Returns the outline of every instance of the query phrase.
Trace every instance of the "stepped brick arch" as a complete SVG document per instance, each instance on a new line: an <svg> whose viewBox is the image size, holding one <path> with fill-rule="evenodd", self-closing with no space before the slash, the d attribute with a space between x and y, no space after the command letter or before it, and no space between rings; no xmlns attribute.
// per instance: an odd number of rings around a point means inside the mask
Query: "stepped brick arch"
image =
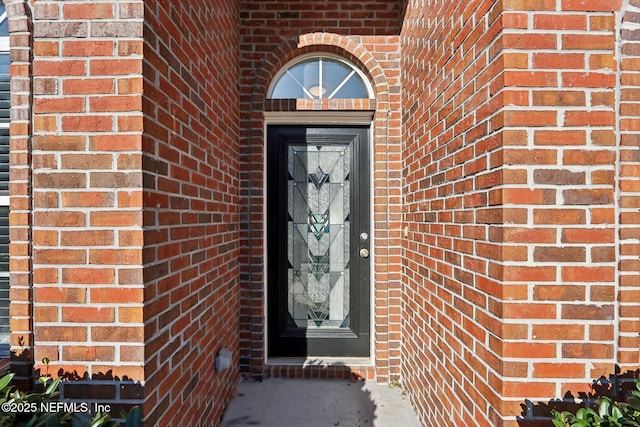
<svg viewBox="0 0 640 427"><path fill-rule="evenodd" d="M398 155L400 143L400 103L399 60L397 56L398 37L383 41L372 37L356 37L324 32L313 32L285 41L267 52L256 69L255 75L244 81L251 86L251 94L246 94L244 101L250 112L241 128L246 130L242 144L250 155L251 161L245 156L246 168L251 169L244 175L252 195L245 200L245 215L253 219L243 235L243 247L248 248L246 261L252 273L245 275L241 322L249 332L241 338L241 370L254 376L293 376L301 374L284 367L272 365L264 372L264 326L256 319L264 320L263 279L265 272L262 254L259 250L263 250L262 229L263 198L255 197L263 191L262 177L254 173L263 170L264 124L263 111L373 111L374 204L377 214L374 223L374 245L377 249L376 263L377 267L372 283L372 291L375 295L374 324L375 366L331 367L328 376L357 375L382 381L399 379L400 365L400 319L395 315L401 308L400 276L401 268L399 261L401 225L400 190L401 162ZM373 88L374 100L331 99L317 100L266 100L267 91L274 77L290 60L307 53L332 53L350 61L365 74ZM326 367L318 367L317 371L303 375L320 376L327 375ZM380 61L384 61L387 68L383 69Z"/></svg>
<svg viewBox="0 0 640 427"><path fill-rule="evenodd" d="M32 42L32 26L31 9L27 0L4 0L9 21L10 41L11 73L10 178L9 186L11 211L10 218L10 268L11 328L12 332L11 343L13 369L24 384L29 384L31 379L31 366L33 354L31 283L31 174L30 170L31 156L30 145L32 129L31 119L32 113L31 101L32 97L31 70Z"/></svg>
<svg viewBox="0 0 640 427"><path fill-rule="evenodd" d="M619 198L619 253L620 257L619 272L619 326L618 361L622 373L638 369L640 361L640 337L638 333L640 329L640 282L638 278L640 274L640 173L640 0L625 0L618 16L618 40L619 70L618 79L619 103L618 117L619 129L619 168L618 172Z"/></svg>
<svg viewBox="0 0 640 427"><path fill-rule="evenodd" d="M255 91L257 104L264 105L268 88L275 74L288 62L296 57L306 53L314 52L321 53L334 53L352 62L368 76L374 89L378 110L388 110L388 101L389 87L384 72L373 56L366 48L349 37L328 33L312 33L300 36L298 40L291 40L279 46L265 59L263 68L256 75Z"/></svg>

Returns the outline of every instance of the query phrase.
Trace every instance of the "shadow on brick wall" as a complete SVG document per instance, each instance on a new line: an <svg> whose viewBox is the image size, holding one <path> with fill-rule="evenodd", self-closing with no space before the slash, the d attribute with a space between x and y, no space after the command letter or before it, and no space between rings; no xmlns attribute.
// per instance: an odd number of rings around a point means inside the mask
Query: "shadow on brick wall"
<svg viewBox="0 0 640 427"><path fill-rule="evenodd" d="M135 406L141 405L144 400L144 386L138 381L132 380L126 376L118 377L111 371L97 373L91 376L87 372L81 375L76 371L71 372L59 369L54 373L55 367L46 366L45 370L39 369L34 369L34 359L31 351L27 348L19 352L11 351L11 362L5 371L15 374L11 384L21 391L30 392L42 392L45 387L36 380L43 376L53 376L62 378L59 388L60 400L66 400L89 403L91 408L98 408L102 411L107 411L116 420L122 412L128 412Z"/></svg>
<svg viewBox="0 0 640 427"><path fill-rule="evenodd" d="M33 360L32 353L28 348L18 353L14 351L10 351L10 362L5 372L13 372L15 375L12 381L13 385L20 390L29 391L33 388L34 384L33 378ZM20 345L23 345L22 338L19 338Z"/></svg>
<svg viewBox="0 0 640 427"><path fill-rule="evenodd" d="M70 372L59 369L56 376L63 379L60 386L61 398L76 401L89 401L98 404L108 404L110 409L110 413L112 417L116 417L122 412L128 412L134 406L143 404L144 398L144 388L140 382L132 380L126 376L121 377L114 375L110 370L104 373L100 372L93 374L90 378L87 373L80 375L76 371ZM36 370L36 378L40 373Z"/></svg>
<svg viewBox="0 0 640 427"><path fill-rule="evenodd" d="M589 392L579 392L575 395L569 391L561 398L549 400L548 402L535 402L527 399L521 406L522 410L521 416L517 418L519 427L553 427L551 420L553 411L561 412L566 411L574 412L578 409L584 407L589 407L595 404L596 400L601 397L608 397L616 401L624 401L629 391L635 389L634 380L640 378L640 369L621 373L617 367L616 372L608 377L603 377L593 380Z"/></svg>

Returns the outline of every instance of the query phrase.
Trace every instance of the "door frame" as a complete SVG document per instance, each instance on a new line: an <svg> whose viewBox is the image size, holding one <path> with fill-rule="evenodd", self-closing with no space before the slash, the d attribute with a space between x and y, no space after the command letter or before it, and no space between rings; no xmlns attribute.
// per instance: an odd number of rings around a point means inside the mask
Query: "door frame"
<svg viewBox="0 0 640 427"><path fill-rule="evenodd" d="M374 111L304 111L302 112L264 112L263 129L263 176L267 177L267 130L269 126L275 125L298 126L334 126L338 127L353 126L366 126L369 130L369 145L370 153L369 157L370 177L369 181L370 189L370 229L369 233L371 237L370 248L370 285L369 317L370 329L369 356L352 358L346 357L310 357L304 358L288 357L269 357L268 339L269 311L268 283L269 267L268 255L267 226L263 227L264 283L263 287L264 305L264 346L265 364L285 364L289 363L298 364L307 360L311 360L315 363L321 362L339 365L346 361L365 361L373 363L375 356L374 340L375 334L375 274L374 196L374 129ZM267 200L269 196L267 190L267 180L264 178L262 191L264 196L263 213L263 224L267 224Z"/></svg>

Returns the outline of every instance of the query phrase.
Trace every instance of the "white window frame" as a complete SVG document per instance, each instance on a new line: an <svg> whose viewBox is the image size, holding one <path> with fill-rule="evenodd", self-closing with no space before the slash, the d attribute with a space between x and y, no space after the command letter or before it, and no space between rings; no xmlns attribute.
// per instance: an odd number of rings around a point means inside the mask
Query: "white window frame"
<svg viewBox="0 0 640 427"><path fill-rule="evenodd" d="M369 80L363 72L351 62L337 55L328 53L307 53L299 56L290 61L283 66L274 77L271 82L267 92L267 98L272 99L273 92L278 83L283 76L288 73L291 68L301 63L313 60L317 60L322 64L323 59L329 60L341 63L352 70L350 74L344 80L331 94L327 94L326 99L331 99L334 94L346 83L349 78L355 75L363 82L369 99L374 98L374 92ZM310 93L305 89L303 84L297 82L305 93L307 99L323 99L323 94L319 93L317 96ZM319 73L322 81L322 66Z"/></svg>

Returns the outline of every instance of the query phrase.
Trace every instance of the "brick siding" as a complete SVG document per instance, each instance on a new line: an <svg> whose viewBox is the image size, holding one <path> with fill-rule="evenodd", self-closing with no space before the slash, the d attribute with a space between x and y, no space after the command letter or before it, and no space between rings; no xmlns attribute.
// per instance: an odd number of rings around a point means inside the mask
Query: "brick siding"
<svg viewBox="0 0 640 427"><path fill-rule="evenodd" d="M237 86L238 54L238 6L235 0L208 2L193 0L179 2L145 1L144 92L143 108L144 118L143 159L145 263L145 385L146 399L144 409L148 422L153 425L212 425L219 420L235 388L238 373L239 259L238 215L239 197L238 97ZM214 369L214 357L224 347L232 352L231 369L219 372Z"/></svg>
<svg viewBox="0 0 640 427"><path fill-rule="evenodd" d="M638 308L640 301L640 169L639 165L640 0L335 1L324 3L289 1L6 0L11 36L11 323L12 365L22 385L32 384L34 372L64 376L63 396L114 404L115 409L140 402L149 425L216 425L241 373L255 377L374 378L381 382L400 380L425 425L536 426L549 414L550 400L590 391L593 379L636 371L640 362ZM372 111L373 115L373 366L265 365L264 112ZM373 85L376 99L360 101L266 100L267 88L278 71L297 55L314 52L340 55L360 68ZM232 351L232 369L216 373L213 358L222 347Z"/></svg>
<svg viewBox="0 0 640 427"><path fill-rule="evenodd" d="M36 372L80 380L114 380L113 386L99 389L64 384L61 389L65 397L90 399L99 398L105 403L139 403L141 397L125 393L144 379L144 351L142 257L142 173L138 165L141 157L142 127L132 128L130 123L140 122L142 63L142 10L140 2L35 2L32 7L33 27L33 127L31 143L32 184L32 249L33 293L32 346ZM24 339L19 329L14 329L14 340ZM48 367L41 363L45 357L51 361ZM115 385L121 381L122 391Z"/></svg>
<svg viewBox="0 0 640 427"><path fill-rule="evenodd" d="M526 299L526 286L515 283L503 287L501 277L505 262L522 261L529 253L520 245L502 246L502 223L510 223L509 233L526 233L526 208L502 209L501 191L491 191L501 187L506 180L527 178L526 172L513 173L504 166L502 144L518 135L507 135L498 120L502 117L505 93L500 86L503 69L498 36L502 25L498 2L419 2L408 3L402 31L403 108L404 210L408 235L404 243L403 257L405 289L403 296L403 381L425 424L465 425L498 425L497 413L490 414L493 407L500 411L501 349L503 334L520 332L517 327L506 328L501 319L503 298ZM544 198L543 192L531 197ZM531 270L520 269L523 276ZM522 278L513 276L514 283Z"/></svg>
<svg viewBox="0 0 640 427"><path fill-rule="evenodd" d="M10 167L10 300L12 364L18 384L24 387L32 381L32 359L33 351L32 320L33 302L31 298L31 285L32 281L31 256L31 169L30 136L32 132L31 113L31 103L32 87L30 78L32 49L30 11L28 6L21 0L5 2L11 36L11 94Z"/></svg>
<svg viewBox="0 0 640 427"><path fill-rule="evenodd" d="M631 320L637 303L637 240L633 206L637 168L623 163L618 179L617 157L620 152L629 164L636 135L621 136L630 149L617 149L616 94L618 62L616 48L616 2L580 1L508 1L502 2L410 2L402 32L405 183L405 209L410 235L405 244L406 291L404 312L403 376L424 419L446 419L453 425L521 425L549 415L547 405L522 406L525 401L547 403L551 399L590 390L592 380L615 373L616 365L631 367L638 362L637 325ZM634 106L622 102L620 112L634 116ZM628 224L620 228L623 243L617 248L619 222ZM618 200L618 190L632 193ZM445 403L433 396L451 396ZM636 33L626 31L626 38L638 37Z"/></svg>
<svg viewBox="0 0 640 427"><path fill-rule="evenodd" d="M238 62L238 6L233 2L211 6L196 1L167 7L164 3L134 1L94 2L37 2L32 5L14 0L8 6L12 44L12 267L12 347L16 360L13 365L28 385L33 361L37 372L61 376L75 381L62 383L63 397L112 403L115 415L128 404L141 403L149 423L192 423L192 419L218 421L236 385L237 368L217 373L212 360L222 347L231 349L237 366L238 293L238 96L236 90ZM191 11L217 32L196 32ZM33 94L33 119L29 111L31 90ZM45 357L51 361L48 367L40 362Z"/></svg>
<svg viewBox="0 0 640 427"><path fill-rule="evenodd" d="M619 79L619 130L620 134L619 169L619 253L620 258L619 271L619 323L618 363L622 372L637 370L640 363L640 337L638 333L640 326L639 296L640 290L640 105L640 0L630 0L619 16Z"/></svg>

